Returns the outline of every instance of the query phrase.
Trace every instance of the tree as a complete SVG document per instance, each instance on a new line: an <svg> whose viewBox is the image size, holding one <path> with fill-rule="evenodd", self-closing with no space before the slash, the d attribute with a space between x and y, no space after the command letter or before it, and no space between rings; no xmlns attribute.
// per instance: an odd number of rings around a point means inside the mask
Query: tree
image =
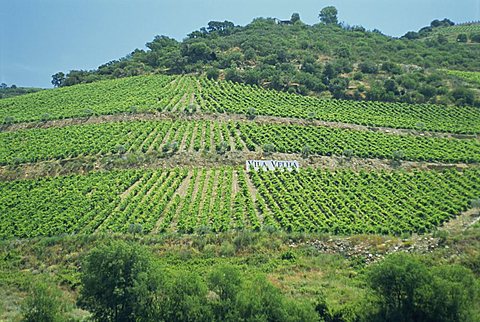
<svg viewBox="0 0 480 322"><path fill-rule="evenodd" d="M406 254L396 254L386 258L382 263L378 264L371 269L368 275L368 281L370 286L376 293L379 297L381 310L380 314L385 320L392 321L415 321L419 314L419 309L417 305L417 300L423 287L427 286L431 277L425 266L416 259Z"/></svg>
<svg viewBox="0 0 480 322"><path fill-rule="evenodd" d="M466 43L468 42L468 38L467 34L461 33L463 34L459 34L457 37L457 42Z"/></svg>
<svg viewBox="0 0 480 322"><path fill-rule="evenodd" d="M208 24L207 31L210 32L217 32L222 35L228 35L234 27L234 23L229 21L219 22L221 21L210 21Z"/></svg>
<svg viewBox="0 0 480 322"><path fill-rule="evenodd" d="M52 83L54 87L60 87L64 85L65 83L66 78L64 73L62 72L57 72L56 74L52 75L52 79L51 83Z"/></svg>
<svg viewBox="0 0 480 322"><path fill-rule="evenodd" d="M470 36L471 41L473 42L480 43L480 33L472 33Z"/></svg>
<svg viewBox="0 0 480 322"><path fill-rule="evenodd" d="M336 8L333 6L327 6L320 11L319 18L322 23L328 25L334 25L338 24L338 20L337 16L338 12Z"/></svg>
<svg viewBox="0 0 480 322"><path fill-rule="evenodd" d="M236 307L236 298L238 293L241 289L243 283L243 279L238 270L231 266L220 266L211 272L208 278L208 283L211 291L215 292L217 296L211 303L213 314L218 321L222 321L235 320L235 317L238 317L238 313Z"/></svg>
<svg viewBox="0 0 480 322"><path fill-rule="evenodd" d="M411 255L399 253L388 257L381 263L373 266L367 274L368 283L378 296L380 301L379 316L370 320L405 321L474 321L473 313L474 307L478 300L478 284L473 273L466 268L455 265L449 265L430 268Z"/></svg>
<svg viewBox="0 0 480 322"><path fill-rule="evenodd" d="M79 299L79 305L92 313L95 319L103 321L129 321L143 318L154 314L155 310L151 298L157 291L160 285L159 280L160 274L156 274L150 255L145 249L135 244L123 242L113 242L109 244L99 246L91 251L85 259L82 268L81 282L82 286Z"/></svg>
<svg viewBox="0 0 480 322"><path fill-rule="evenodd" d="M217 80L220 74L219 69L214 67L210 67L206 72L206 77L209 79L213 80Z"/></svg>
<svg viewBox="0 0 480 322"><path fill-rule="evenodd" d="M207 302L208 289L206 283L202 280L198 274L187 271L177 271L174 277L165 285L165 296L161 306L161 319L156 319L162 321L211 321L212 312Z"/></svg>
<svg viewBox="0 0 480 322"><path fill-rule="evenodd" d="M290 20L292 24L294 24L299 21L300 21L300 15L297 13L293 13Z"/></svg>

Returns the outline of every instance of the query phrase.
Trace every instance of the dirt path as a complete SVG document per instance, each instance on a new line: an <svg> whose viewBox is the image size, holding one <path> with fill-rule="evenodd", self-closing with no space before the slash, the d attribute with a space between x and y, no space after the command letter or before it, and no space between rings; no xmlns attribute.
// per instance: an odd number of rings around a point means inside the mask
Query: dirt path
<svg viewBox="0 0 480 322"><path fill-rule="evenodd" d="M107 122L132 121L165 120L185 120L196 121L201 120L238 121L251 122L244 115L236 114L212 114L200 113L188 116L183 113L159 112L153 113L143 113L133 114L127 113L111 115L95 116L87 118L75 118L42 122L32 122L13 124L7 126L3 125L0 130L2 132L11 132L25 129L36 128L64 127L66 126L88 124L95 124ZM318 126L366 131L380 132L401 135L415 135L429 137L447 138L468 139L480 139L480 134L474 135L468 135L440 132L420 131L408 129L397 129L385 127L371 127L355 124L336 122L329 122L317 120L311 121L302 119L268 116L258 116L252 121L261 124L285 124L309 126Z"/></svg>
<svg viewBox="0 0 480 322"><path fill-rule="evenodd" d="M0 166L0 181L64 175L75 173L81 174L96 170L103 170L133 168L173 168L177 167L194 168L207 168L225 166L245 167L245 160L298 160L301 168L310 167L332 170L343 169L351 169L355 171L366 170L370 171L381 170L390 171L402 169L409 171L414 169L425 170L432 170L455 169L460 171L469 168L479 168L480 164L452 164L404 161L399 166L393 167L389 160L379 159L367 159L353 158L349 160L343 157L315 156L304 159L298 154L292 154L274 153L266 157L260 152L250 152L230 151L222 155L214 153L205 153L201 150L197 152L180 151L168 157L159 157L156 153L138 154L138 161L127 161L123 155L97 156L90 156L59 160L46 161L35 163L29 163L13 166Z"/></svg>

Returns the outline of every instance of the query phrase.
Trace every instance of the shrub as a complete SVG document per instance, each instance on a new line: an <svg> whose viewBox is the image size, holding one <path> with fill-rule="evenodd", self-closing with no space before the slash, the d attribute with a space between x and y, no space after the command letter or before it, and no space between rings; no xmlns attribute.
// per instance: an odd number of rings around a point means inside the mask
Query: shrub
<svg viewBox="0 0 480 322"><path fill-rule="evenodd" d="M246 115L249 120L254 120L257 115L256 109L252 107L250 107L247 111Z"/></svg>
<svg viewBox="0 0 480 322"><path fill-rule="evenodd" d="M276 150L276 149L275 145L271 143L267 143L262 146L262 149L265 155L269 155L275 152Z"/></svg>
<svg viewBox="0 0 480 322"><path fill-rule="evenodd" d="M23 317L22 321L29 322L45 322L62 321L62 310L63 312L62 304L60 300L60 292L54 288L52 288L42 283L33 286L29 295L23 303L21 307L21 310Z"/></svg>
<svg viewBox="0 0 480 322"><path fill-rule="evenodd" d="M369 61L367 61L359 64L360 71L363 73L371 74L375 74L378 73L378 69L377 65L373 62Z"/></svg>
<svg viewBox="0 0 480 322"><path fill-rule="evenodd" d="M123 321L148 318L155 312L150 297L159 286L158 280L159 274L154 274L155 272L150 255L145 249L136 244L116 241L109 244L100 246L92 250L85 259L82 268L81 282L82 286L78 303L83 308L91 312L94 318L103 321Z"/></svg>
<svg viewBox="0 0 480 322"><path fill-rule="evenodd" d="M379 310L378 317L371 320L407 321L474 321L472 309L478 298L478 285L472 272L460 266L452 265L437 267L430 269L413 256L399 253L388 257L383 262L372 267L368 273L368 283L379 298Z"/></svg>

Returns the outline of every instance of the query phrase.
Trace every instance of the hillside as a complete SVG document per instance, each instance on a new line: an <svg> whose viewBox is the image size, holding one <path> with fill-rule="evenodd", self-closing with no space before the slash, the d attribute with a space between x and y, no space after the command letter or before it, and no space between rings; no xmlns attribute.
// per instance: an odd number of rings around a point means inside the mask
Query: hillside
<svg viewBox="0 0 480 322"><path fill-rule="evenodd" d="M288 24L280 24L272 18L257 18L245 26L236 26L231 22L210 22L207 27L191 33L182 41L177 41L167 36L157 36L150 42L146 44L147 50L135 50L124 58L109 62L92 71L71 71L65 75L61 73L54 75L54 85L67 86L80 83L152 73L169 74L201 74L213 79L225 79L272 89L307 95L355 100L366 100L467 105L479 105L479 94L464 87L455 76L446 75L441 69L480 71L480 45L474 43L469 45L457 41L435 37L427 41L416 37L398 39L384 35L378 31L366 31L364 27L321 23L309 26L293 16Z"/></svg>
<svg viewBox="0 0 480 322"><path fill-rule="evenodd" d="M397 39L359 28L329 23L307 26L294 14L289 22L260 18L243 28L228 22L213 22L180 42L161 36L126 58L106 64L93 71L54 75L57 88L0 99L0 321L325 321L329 322L406 321L480 321L480 110L478 105L480 65L478 44L444 40L439 35ZM457 33L458 28L445 19L430 34L445 28Z"/></svg>
<svg viewBox="0 0 480 322"><path fill-rule="evenodd" d="M23 87L18 87L14 85L9 86L8 88L7 84L2 83L0 86L0 99L13 97L36 92L43 90L44 89L39 88Z"/></svg>

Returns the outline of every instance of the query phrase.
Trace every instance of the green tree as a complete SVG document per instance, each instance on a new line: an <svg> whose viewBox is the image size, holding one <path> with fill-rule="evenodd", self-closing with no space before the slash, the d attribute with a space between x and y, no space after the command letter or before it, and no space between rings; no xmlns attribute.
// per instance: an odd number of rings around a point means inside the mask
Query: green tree
<svg viewBox="0 0 480 322"><path fill-rule="evenodd" d="M475 321L475 303L478 303L479 286L472 272L464 267L453 265L435 267L430 269L416 258L407 254L396 254L388 257L382 262L372 267L368 273L368 283L378 296L380 301L379 315L376 319L391 321L429 321L433 322L462 321Z"/></svg>
<svg viewBox="0 0 480 322"><path fill-rule="evenodd" d="M423 288L429 284L431 276L425 266L416 259L411 256L404 254L395 254L385 259L382 263L378 264L371 269L368 276L368 281L370 286L376 293L379 297L381 310L380 314L386 321L415 321L419 316L418 298Z"/></svg>
<svg viewBox="0 0 480 322"><path fill-rule="evenodd" d="M217 80L219 76L220 72L219 72L218 68L210 67L206 72L206 76L208 79Z"/></svg>
<svg viewBox="0 0 480 322"><path fill-rule="evenodd" d="M212 321L212 313L207 300L208 289L205 282L196 273L185 271L177 271L172 279L166 283L161 310L161 320L166 321Z"/></svg>
<svg viewBox="0 0 480 322"><path fill-rule="evenodd" d="M231 266L220 266L211 272L208 278L209 289L217 295L211 302L212 309L216 320L221 321L233 321L238 320L238 311L236 307L236 300L238 292L240 291L243 284L243 280L238 270Z"/></svg>
<svg viewBox="0 0 480 322"><path fill-rule="evenodd" d="M99 246L91 251L86 257L82 265L81 283L82 287L80 292L79 305L92 313L94 319L102 321L131 321L135 319L151 318L155 311L153 306L154 302L151 297L158 291L160 274L156 274L150 255L145 249L136 244L116 241L108 244Z"/></svg>
<svg viewBox="0 0 480 322"><path fill-rule="evenodd" d="M468 42L468 38L467 34L461 33L463 34L459 34L457 37L457 42L466 43Z"/></svg>
<svg viewBox="0 0 480 322"><path fill-rule="evenodd" d="M56 74L52 75L52 80L51 82L54 87L60 87L64 85L65 83L66 78L64 73L62 72L57 72Z"/></svg>
<svg viewBox="0 0 480 322"><path fill-rule="evenodd" d="M334 25L338 24L338 20L337 16L338 12L335 6L327 6L321 10L319 14L319 18L322 23L327 25L334 24Z"/></svg>
<svg viewBox="0 0 480 322"><path fill-rule="evenodd" d="M299 21L300 21L300 17L299 13L293 13L291 17L290 21L294 24Z"/></svg>

